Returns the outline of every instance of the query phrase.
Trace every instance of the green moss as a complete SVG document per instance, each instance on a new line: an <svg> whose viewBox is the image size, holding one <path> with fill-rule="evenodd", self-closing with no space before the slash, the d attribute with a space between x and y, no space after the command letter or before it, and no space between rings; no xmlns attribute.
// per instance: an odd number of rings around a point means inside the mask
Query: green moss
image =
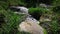
<svg viewBox="0 0 60 34"><path fill-rule="evenodd" d="M43 32L45 33L43 34L48 34L47 30L45 28Z"/></svg>

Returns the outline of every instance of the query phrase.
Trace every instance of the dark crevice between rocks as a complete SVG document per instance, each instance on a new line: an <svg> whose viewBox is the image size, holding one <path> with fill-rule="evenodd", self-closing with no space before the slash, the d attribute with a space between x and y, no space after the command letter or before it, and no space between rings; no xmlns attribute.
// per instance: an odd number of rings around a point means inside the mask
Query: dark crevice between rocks
<svg viewBox="0 0 60 34"><path fill-rule="evenodd" d="M42 14L43 13L35 12L31 14L30 15L37 20L39 20Z"/></svg>

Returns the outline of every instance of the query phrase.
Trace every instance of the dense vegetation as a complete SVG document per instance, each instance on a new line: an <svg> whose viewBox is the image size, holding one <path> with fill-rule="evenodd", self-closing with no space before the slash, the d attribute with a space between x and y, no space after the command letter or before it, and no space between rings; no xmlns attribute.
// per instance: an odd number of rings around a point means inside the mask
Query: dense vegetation
<svg viewBox="0 0 60 34"><path fill-rule="evenodd" d="M48 34L60 34L60 13L59 15L60 11L60 0L0 0L0 34L29 34L25 32L20 32L17 30L19 23L23 21L25 18L24 19L25 15L22 14L18 15L14 13L15 12L11 10L10 11L9 6L15 5L13 6L17 6L22 5L28 8L29 10L29 14L30 14L35 18L38 20L40 19L41 15L47 14L48 15L54 15L50 17L53 17L51 19L53 20L49 22L40 22L40 25L47 30ZM46 4L54 6L49 8L48 9L50 10L45 9L47 8L39 7L40 2L41 3L45 3ZM36 14L37 14L37 15L36 16ZM22 20L22 18L23 18L23 19ZM45 31L45 33L46 33L46 32Z"/></svg>

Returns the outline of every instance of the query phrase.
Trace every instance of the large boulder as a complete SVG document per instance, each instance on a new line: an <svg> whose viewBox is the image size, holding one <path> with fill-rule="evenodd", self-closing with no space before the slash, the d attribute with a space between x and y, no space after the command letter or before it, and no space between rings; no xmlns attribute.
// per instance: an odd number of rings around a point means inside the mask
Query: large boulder
<svg viewBox="0 0 60 34"><path fill-rule="evenodd" d="M22 22L19 24L19 28L18 29L21 33L21 31L28 32L32 34L44 34L44 30L41 26L36 23L33 23L35 22L30 20L26 20Z"/></svg>

